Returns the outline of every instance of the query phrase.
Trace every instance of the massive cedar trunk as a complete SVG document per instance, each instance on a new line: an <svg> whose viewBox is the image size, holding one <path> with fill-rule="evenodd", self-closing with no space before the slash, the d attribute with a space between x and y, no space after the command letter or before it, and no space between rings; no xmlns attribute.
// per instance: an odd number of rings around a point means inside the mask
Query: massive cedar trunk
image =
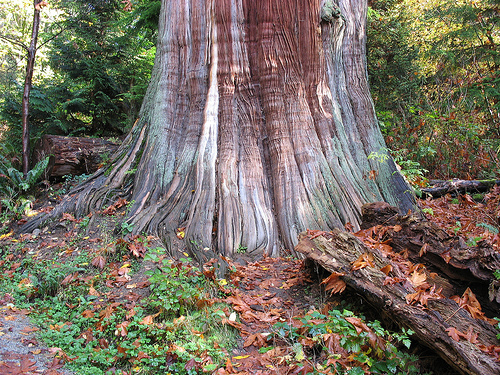
<svg viewBox="0 0 500 375"><path fill-rule="evenodd" d="M362 205L367 202L386 201L404 212L415 207L408 187L390 159L383 163L367 158L372 151L379 152L385 145L377 123L367 81L365 54L365 26L367 5L365 0L339 0L339 15L332 1L308 0L283 1L279 0L164 0L161 13L156 60L151 80L138 121L115 157L113 167L97 173L58 208L55 215L72 209L80 216L108 204L119 195L132 201L128 220L137 232L146 231L160 236L171 250L177 243L176 228L185 227L185 243L200 260L213 256L214 252L230 254L241 246L253 255L264 252L274 256L283 246L292 250L302 230L341 227L350 222L355 228L359 227Z"/></svg>

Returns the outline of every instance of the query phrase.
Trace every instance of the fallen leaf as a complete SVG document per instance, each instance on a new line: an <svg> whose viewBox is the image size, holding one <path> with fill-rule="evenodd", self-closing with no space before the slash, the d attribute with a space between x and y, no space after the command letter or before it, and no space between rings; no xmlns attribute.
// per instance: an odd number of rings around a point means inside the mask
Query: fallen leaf
<svg viewBox="0 0 500 375"><path fill-rule="evenodd" d="M421 248L419 252L419 257L422 257L427 251L428 244L426 242Z"/></svg>
<svg viewBox="0 0 500 375"><path fill-rule="evenodd" d="M380 269L380 271L381 271L387 276L391 271L392 273L393 268L394 267L390 264L387 265Z"/></svg>
<svg viewBox="0 0 500 375"><path fill-rule="evenodd" d="M249 355L248 355L245 355L241 356L237 356L231 358L234 360L244 359L250 357Z"/></svg>
<svg viewBox="0 0 500 375"><path fill-rule="evenodd" d="M97 256L92 260L91 264L97 268L103 269L105 266L106 262L106 258L103 256Z"/></svg>
<svg viewBox="0 0 500 375"><path fill-rule="evenodd" d="M86 318L90 318L94 317L95 314L90 310L86 310L82 312L82 316Z"/></svg>
<svg viewBox="0 0 500 375"><path fill-rule="evenodd" d="M19 368L20 372L20 374L25 373L32 373L36 371L37 370L36 361L33 360L25 356L24 355L21 359Z"/></svg>
<svg viewBox="0 0 500 375"><path fill-rule="evenodd" d="M464 335L454 327L449 327L445 330L451 338L457 342L461 341L460 340L460 336Z"/></svg>
<svg viewBox="0 0 500 375"><path fill-rule="evenodd" d="M353 262L351 269L352 271L358 270L364 268L368 266L372 267L374 266L373 261L374 261L374 257L372 253L363 253L357 260Z"/></svg>
<svg viewBox="0 0 500 375"><path fill-rule="evenodd" d="M418 287L423 285L426 281L427 277L425 273L426 272L418 272L416 269L408 278L408 279L414 287Z"/></svg>
<svg viewBox="0 0 500 375"><path fill-rule="evenodd" d="M127 328L130 323L131 322L125 321L123 321L123 322L116 325L115 335L118 336L124 337L127 336L128 332Z"/></svg>
<svg viewBox="0 0 500 375"><path fill-rule="evenodd" d="M140 324L149 325L153 324L154 320L154 317L151 315L149 315L145 317L140 321Z"/></svg>
<svg viewBox="0 0 500 375"><path fill-rule="evenodd" d="M39 331L40 329L36 327L26 327L20 332L29 333Z"/></svg>
<svg viewBox="0 0 500 375"><path fill-rule="evenodd" d="M339 277L344 276L346 274L342 273L333 272L331 275L324 279L324 280L320 283L325 285L325 291L331 290L331 294L334 294L341 293L345 290L346 286L345 282Z"/></svg>
<svg viewBox="0 0 500 375"><path fill-rule="evenodd" d="M253 345L254 346L258 348L262 347L266 345L266 338L264 338L260 333L256 333L249 336L248 336L243 345L244 348L248 347Z"/></svg>
<svg viewBox="0 0 500 375"><path fill-rule="evenodd" d="M478 334L473 331L473 327L471 326L470 325L467 332L464 336L465 339L471 343L474 344L478 343L477 336L478 338Z"/></svg>

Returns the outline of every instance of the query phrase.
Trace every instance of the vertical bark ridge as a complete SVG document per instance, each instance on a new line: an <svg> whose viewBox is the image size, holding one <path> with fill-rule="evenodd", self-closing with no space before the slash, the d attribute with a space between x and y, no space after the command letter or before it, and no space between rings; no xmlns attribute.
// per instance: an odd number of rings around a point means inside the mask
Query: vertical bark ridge
<svg viewBox="0 0 500 375"><path fill-rule="evenodd" d="M195 164L196 171L194 196L191 203L186 231L186 238L196 247L200 249L210 249L212 244L212 229L215 209L216 173L216 162L218 154L218 144L217 146L219 119L219 93L217 71L218 73L218 32L213 13L213 9L209 9L207 15L210 31L210 43L209 76L207 97L205 102L204 115Z"/></svg>
<svg viewBox="0 0 500 375"><path fill-rule="evenodd" d="M221 2L217 8L219 25L222 30L227 30L225 42L221 45L219 56L220 63L219 76L221 97L220 114L220 129L219 146L220 150L218 192L219 204L217 235L218 248L227 253L232 253L240 247L248 248L250 253L264 252L270 255L276 255L279 249L276 223L272 211L272 200L267 187L268 181L263 169L263 156L258 144L260 135L258 130L261 126L258 115L260 105L251 86L251 81L247 48L248 39L244 29L238 26L245 23L241 1Z"/></svg>

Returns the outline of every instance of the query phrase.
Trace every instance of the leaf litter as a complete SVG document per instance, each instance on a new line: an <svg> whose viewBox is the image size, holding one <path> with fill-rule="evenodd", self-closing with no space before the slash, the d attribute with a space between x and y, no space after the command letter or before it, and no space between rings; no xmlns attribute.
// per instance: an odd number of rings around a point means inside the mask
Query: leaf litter
<svg viewBox="0 0 500 375"><path fill-rule="evenodd" d="M304 374L316 367L310 358L317 343L305 335L298 342L298 346L277 337L275 325L285 321L300 331L302 317L315 311L327 312L340 301L328 295L341 293L346 289L340 274L333 274L321 280L322 290L302 261L292 258L265 258L244 265L225 257L230 270L226 283L217 280L210 263L202 270L206 278L218 283L218 288L226 296L207 303L222 301L232 306L236 314L227 309L221 323L237 328L242 336L240 347L229 353L224 366L214 370L214 374ZM130 275L129 258L143 258L148 248L147 243L153 239L130 236L109 247L103 246L103 238L89 236L83 247L96 254L90 263L97 269L111 268L110 275L104 284L112 290L102 297L94 287L90 279L77 272L68 274L61 284L88 284L89 295L101 297L91 308L81 313L84 318L110 319L118 309L124 308L128 311L126 319L131 319L141 301L147 294L149 282L142 272ZM499 247L498 233L491 229L500 218L498 207L500 188L496 188L482 203L474 204L464 197L458 204L448 196L438 200L421 202L423 207L432 209L433 213L429 218L447 230L467 236L479 236ZM411 283L416 289L415 295L407 295L407 303L425 306L428 298L441 298L440 291L427 282L431 274L422 267L409 263L404 254L391 252L390 242L385 242L383 230L371 229L356 234L368 245L378 249L407 269L405 277L393 275L390 268L383 269L387 283ZM11 374L39 373L56 375L64 373L63 363L73 361L72 357L59 348L46 349L34 337L30 336L22 341L33 348L29 353L18 354L2 350L0 362L0 373ZM35 251L40 260L53 254L66 258L82 251L68 242L74 232L68 230L65 234L39 236L25 235L20 238L5 236L0 241L13 243L28 240L30 248L25 249L23 254ZM22 312L20 321L10 294L5 294L1 302L0 340L10 339L5 331L7 322L22 321L19 335L36 333ZM339 343L340 337L332 332L323 335L322 339L329 350L337 355L328 359L329 364L338 362L346 369L355 362ZM454 297L458 305L476 318L487 320L472 292L468 289L462 297ZM373 350L384 347L384 342L360 319L352 317L346 320L359 332L367 332ZM461 332L450 326L448 333L455 341L463 339L475 344L477 334L473 332ZM374 266L369 254L364 254L351 265L353 270ZM115 335L120 338L128 335L129 320L115 324ZM121 261L111 261L108 252L114 253L114 247L126 248L128 253ZM126 205L126 200L108 206L101 214L110 216ZM156 315L152 314L144 317L139 324L154 327ZM76 227L81 221L68 214L63 218ZM86 330L79 335L88 341L92 341L92 330ZM186 364L186 369L196 369L199 364L194 359ZM13 263L7 273L13 275L19 266L12 257ZM146 353L139 351L134 360L149 357ZM498 356L498 347L484 349ZM458 229L449 228L458 221L457 216L462 224ZM176 354L171 351L171 362L176 362ZM324 319L318 317L316 324L324 324ZM36 358L43 355L45 366ZM102 340L99 344L104 347L110 344ZM319 236L326 232L317 231L312 235ZM30 288L29 277L25 288ZM420 252L425 253L425 244ZM61 325L52 329L62 329Z"/></svg>

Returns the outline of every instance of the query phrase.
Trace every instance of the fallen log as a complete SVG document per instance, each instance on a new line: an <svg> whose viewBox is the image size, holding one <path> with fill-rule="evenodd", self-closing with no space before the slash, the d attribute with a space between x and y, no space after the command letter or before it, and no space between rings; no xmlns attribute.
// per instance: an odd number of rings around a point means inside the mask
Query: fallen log
<svg viewBox="0 0 500 375"><path fill-rule="evenodd" d="M420 189L423 193L436 198L443 196L450 193L451 194L478 193L486 192L496 185L500 185L500 180L464 180L455 179L451 180L436 180L430 181L431 187Z"/></svg>
<svg viewBox="0 0 500 375"><path fill-rule="evenodd" d="M495 279L493 273L500 268L500 249L496 248L484 241L479 241L476 247L468 246L462 237L450 235L434 223L420 219L420 216L410 215L402 216L398 215L397 209L384 202L375 202L362 206L362 230L368 231L372 227L372 233L365 232L367 236L371 235L373 239L377 238L382 241L390 238L390 244L394 251L408 251L410 259L434 265L449 277L456 280L471 281L483 281L488 283Z"/></svg>
<svg viewBox="0 0 500 375"><path fill-rule="evenodd" d="M295 250L303 254L329 271L342 282L362 296L377 309L383 311L400 326L412 329L418 340L435 351L448 363L462 374L491 375L500 373L499 350L500 343L496 337L497 332L492 324L478 311L469 309L465 298L450 297L445 290L447 284L446 280L430 272L424 266L413 264L402 255L385 249L370 248L352 234L336 230L330 232L311 232L301 235ZM343 290L337 286L331 290ZM472 299L472 291L467 297ZM476 318L472 316L469 310L475 314ZM476 319L478 316L486 320Z"/></svg>
<svg viewBox="0 0 500 375"><path fill-rule="evenodd" d="M73 175L90 174L96 171L106 159L110 157L117 149L119 145L114 142L100 138L69 137L52 135L44 135L34 149L34 161L36 162L50 156L47 172L47 177L59 177L67 175Z"/></svg>

